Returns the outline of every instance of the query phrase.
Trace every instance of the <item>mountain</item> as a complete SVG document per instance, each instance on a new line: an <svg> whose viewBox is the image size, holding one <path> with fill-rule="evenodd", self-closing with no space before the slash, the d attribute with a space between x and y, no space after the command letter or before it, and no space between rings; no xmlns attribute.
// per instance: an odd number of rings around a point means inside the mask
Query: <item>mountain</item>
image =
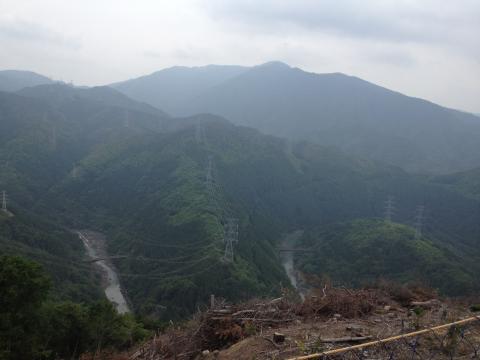
<svg viewBox="0 0 480 360"><path fill-rule="evenodd" d="M371 284L378 280L378 274L382 274L386 278L402 283L411 282L422 282L445 293L461 293L473 290L478 291L479 285L475 278L478 270L474 259L462 258L427 236L416 236L413 228L400 224L374 220L362 220L333 224L318 230L306 232L299 242L299 246L312 248L312 250L297 257L298 267L306 273L329 277L334 283L359 286Z"/></svg>
<svg viewBox="0 0 480 360"><path fill-rule="evenodd" d="M28 97L10 93L0 93L0 126L2 143L0 145L0 164L2 171L0 178L9 182L10 192L26 206L30 206L41 193L76 169L76 164L93 149L109 141L120 143L126 138L135 134L158 131L167 126L170 118L150 106L136 103L130 100L126 102L124 107L113 105L110 97L106 96L108 101L91 100L83 96L87 91L80 89L73 89L65 85L54 84L26 89L22 92L36 97ZM146 107L145 113L134 109ZM104 88L107 94L111 93L112 89ZM97 92L103 89L92 89ZM125 95L118 94L122 99Z"/></svg>
<svg viewBox="0 0 480 360"><path fill-rule="evenodd" d="M29 87L44 84L50 84L54 82L52 80L42 75L29 71L8 70L0 71L0 91L14 92L26 87Z"/></svg>
<svg viewBox="0 0 480 360"><path fill-rule="evenodd" d="M203 116L200 131L197 126L190 126L173 132L155 133L133 138L119 146L113 143L92 153L81 161L81 175L75 178L69 177L51 189L38 207L41 212L47 205L59 211L58 217L69 223L71 219L108 232L110 253L129 256L114 261L136 311L166 318L186 315L207 299L210 293L229 299L240 299L277 291L280 283L287 284L276 248L283 233L296 229L313 229L341 221L353 221L359 218L379 218L383 216L385 200L390 192L397 199L395 221L413 226L417 204L426 204L428 208L424 231L432 239L424 252L442 251L442 258L433 258L433 266L441 266L444 260L452 261L461 273L470 274L471 259L479 258L478 246L480 206L478 202L408 174L401 170L350 157L335 150L308 143L292 143L247 128L234 126L224 120ZM234 247L234 263L222 263L225 245L222 240L223 228L228 218L239 218L239 241ZM449 288L441 289L455 294L466 293L479 286L474 277L465 282L452 276ZM376 269L372 276L389 275L393 272L387 262L384 269ZM425 264L411 262L409 268L420 273ZM207 179L209 172L213 178L210 189ZM434 279L434 273L428 273L425 278Z"/></svg>
<svg viewBox="0 0 480 360"><path fill-rule="evenodd" d="M56 107L60 107L66 103L71 103L77 100L84 100L105 105L136 111L138 111L159 116L166 117L166 113L148 104L135 101L131 99L119 92L109 87L103 86L88 88L79 88L64 84L51 84L24 88L16 93L28 97L41 99Z"/></svg>
<svg viewBox="0 0 480 360"><path fill-rule="evenodd" d="M169 121L169 117L156 115L163 113L145 104L136 104L131 100L125 102L125 108L114 106L111 98L107 101L91 100L83 96L85 90L78 90L82 96L64 97L61 102L56 95L76 90L64 85L52 84L27 89L32 98L12 93L0 92L0 188L7 191L9 209L15 216L3 216L0 220L0 247L2 252L22 254L39 261L50 273L55 281L56 296L80 301L100 297L99 285L100 281L86 264L82 263L85 253L82 243L78 241L78 237L65 229L65 224L50 216L51 212L49 208L39 211L33 210L34 206L48 191L54 185L66 177L76 176L78 161L95 149L110 141L120 144L125 138L154 131ZM106 87L106 94L115 93L121 99L126 97ZM141 112L133 109L143 107L149 112ZM125 113L130 119L130 124L125 125ZM49 97L44 94L56 94Z"/></svg>
<svg viewBox="0 0 480 360"><path fill-rule="evenodd" d="M149 103L168 112L174 112L184 105L185 100L192 98L219 84L245 72L248 68L240 66L228 66L210 65L208 66L191 68L178 66L159 71L149 75L126 81L113 84L111 86L132 98Z"/></svg>
<svg viewBox="0 0 480 360"><path fill-rule="evenodd" d="M53 299L65 299L77 301L90 301L101 298L100 279L93 269L82 262L84 255L83 245L79 242L77 236L53 222L47 221L41 216L18 206L9 204L10 215L0 211L0 247L2 255L14 254L24 256L39 262L52 276L54 288Z"/></svg>
<svg viewBox="0 0 480 360"><path fill-rule="evenodd" d="M167 108L172 115L189 115L197 113L212 113L226 118L234 123L253 127L266 133L298 140L308 140L324 145L331 145L353 154L399 166L411 172L420 173L445 173L470 169L480 165L480 121L473 115L441 107L427 101L406 96L357 78L339 73L327 74L318 74L306 72L279 62L272 62L246 69L207 88L194 87L189 91L174 91L168 99L163 94L173 88L182 88L194 81L193 76L199 69L178 68L170 72L169 82L154 82L149 76L130 81L137 86L126 90L120 86L115 87L135 99L152 103L161 108ZM217 72L217 67L210 67L204 72ZM148 93L139 91L135 88L145 89Z"/></svg>
<svg viewBox="0 0 480 360"><path fill-rule="evenodd" d="M180 118L173 118L139 110L143 105L127 100L123 103L110 100L116 92L104 88L94 89L103 95L91 96L82 89L54 86L28 88L20 94L0 93L0 188L7 190L16 220L23 213L36 214L40 221L27 221L35 229L45 222L61 229L93 229L106 234L109 254L120 256L113 261L134 311L166 320L182 318L206 302L211 294L233 300L278 293L282 287L289 286L277 249L283 234L299 229L309 232L335 223L383 217L386 198L390 195L396 198L394 221L410 226L415 222L415 208L421 204L426 206L424 234L434 245L431 250L440 249L456 264L462 259L461 271L467 272L467 266L480 256L478 249L480 206L479 201L423 177L412 175L399 168L348 155L336 149L304 141L297 142L263 134L257 130L232 124L220 117L206 114ZM79 265L85 255L79 241L72 250L71 266L83 271L85 265ZM225 261L226 250L223 237L225 228L233 243L233 261ZM451 277L452 289L467 293L477 283L467 287L462 279ZM55 249L36 240L30 246L32 251L44 251L53 256ZM19 242L8 236L2 247L10 246L10 252L22 250ZM235 222L230 219L238 219L238 243Z"/></svg>
<svg viewBox="0 0 480 360"><path fill-rule="evenodd" d="M478 199L480 199L480 168L476 168L471 170L457 173L434 177L431 182L433 182L445 185L446 186L451 189L454 189L468 196Z"/></svg>

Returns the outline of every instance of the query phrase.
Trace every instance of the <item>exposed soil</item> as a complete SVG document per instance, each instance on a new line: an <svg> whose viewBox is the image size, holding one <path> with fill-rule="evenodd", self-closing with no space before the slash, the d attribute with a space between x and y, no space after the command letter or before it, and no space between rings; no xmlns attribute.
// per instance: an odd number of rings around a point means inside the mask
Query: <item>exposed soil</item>
<svg viewBox="0 0 480 360"><path fill-rule="evenodd" d="M334 349L401 334L451 322L473 316L466 301L439 300L434 292L419 288L409 288L390 286L382 288L355 290L332 288L324 288L307 297L303 303L289 300L288 294L280 299L268 300L254 300L247 303L233 306L222 303L202 313L198 313L190 322L180 327L173 326L131 354L129 359L218 359L223 360L282 359ZM434 347L442 346L442 352L447 348L446 340L438 345L433 335L427 334L421 339L419 347L416 351L429 351ZM480 346L480 320L462 334L471 342ZM397 354L395 359L411 358L411 349L407 341L403 341L398 350L405 352L405 358ZM461 339L454 344L458 353L470 351L465 341ZM274 341L275 333L282 337L282 341ZM445 336L452 329L446 329L440 336ZM389 358L376 355L373 359ZM432 358L443 359L440 355Z"/></svg>

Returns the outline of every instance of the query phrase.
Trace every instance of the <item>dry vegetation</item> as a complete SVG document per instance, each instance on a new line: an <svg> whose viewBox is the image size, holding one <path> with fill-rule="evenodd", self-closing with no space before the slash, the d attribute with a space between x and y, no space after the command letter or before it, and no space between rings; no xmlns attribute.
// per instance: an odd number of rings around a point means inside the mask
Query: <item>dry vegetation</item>
<svg viewBox="0 0 480 360"><path fill-rule="evenodd" d="M338 348L367 341L383 338L457 320L471 315L468 304L464 301L440 300L435 292L427 288L418 286L401 286L381 281L376 287L355 290L325 286L313 292L302 302L287 292L280 298L269 300L253 300L245 303L233 305L217 300L210 309L196 314L188 323L178 326L173 324L163 332L128 355L116 359L156 360L161 359L249 359L286 359L290 357ZM475 336L475 340L480 344L480 337Z"/></svg>

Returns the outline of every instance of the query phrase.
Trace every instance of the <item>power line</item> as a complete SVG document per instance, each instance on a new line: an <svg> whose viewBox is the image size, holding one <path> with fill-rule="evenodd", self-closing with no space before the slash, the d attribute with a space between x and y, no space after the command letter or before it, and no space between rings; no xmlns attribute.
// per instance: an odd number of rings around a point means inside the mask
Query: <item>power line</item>
<svg viewBox="0 0 480 360"><path fill-rule="evenodd" d="M194 250L194 251L211 246L215 246L213 244L205 245L199 245L205 243L205 241L203 240L197 242L189 245L187 246L177 245L167 244L163 244L150 241L142 240L138 240L135 242L131 244L134 245L138 243L142 243L147 245L150 246L161 248L175 249L184 250Z"/></svg>
<svg viewBox="0 0 480 360"><path fill-rule="evenodd" d="M120 273L118 274L125 277L142 278L154 280L166 280L178 278L179 275L169 276L164 276L161 274L159 275L139 274ZM205 267L200 270L196 272L191 272L187 274L183 274L182 273L181 278L188 278L193 277L206 272L211 269L217 266L217 263L213 262L212 265Z"/></svg>
<svg viewBox="0 0 480 360"><path fill-rule="evenodd" d="M190 264L178 269L161 273L153 274L145 276L145 274L122 273L117 273L122 276L140 277L144 277L151 276L160 277L165 275L169 275L181 273L193 267L206 261L207 260L212 260L212 256L209 255L190 263Z"/></svg>

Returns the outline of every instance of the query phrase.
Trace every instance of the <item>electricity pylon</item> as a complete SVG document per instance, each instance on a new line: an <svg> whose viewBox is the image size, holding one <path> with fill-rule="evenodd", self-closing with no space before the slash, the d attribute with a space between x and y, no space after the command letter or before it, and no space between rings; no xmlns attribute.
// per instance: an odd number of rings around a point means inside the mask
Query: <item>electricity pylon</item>
<svg viewBox="0 0 480 360"><path fill-rule="evenodd" d="M76 165L75 164L72 170L72 176L74 179L78 178L79 172L79 167Z"/></svg>
<svg viewBox="0 0 480 360"><path fill-rule="evenodd" d="M195 130L195 136L196 142L200 144L205 142L206 137L205 134L205 129L202 123L198 120L196 123Z"/></svg>
<svg viewBox="0 0 480 360"><path fill-rule="evenodd" d="M239 225L238 224L239 220L236 218L224 218L224 212L222 211L218 202L218 185L215 176L215 168L213 156L209 154L206 170L206 185L208 197L208 209L217 217L220 222L223 222L223 231L224 253L222 260L227 263L232 263L234 259L234 244L238 242Z"/></svg>
<svg viewBox="0 0 480 360"><path fill-rule="evenodd" d="M392 221L392 217L394 212L394 197L390 195L389 195L385 203L385 214L384 212L385 221L390 222Z"/></svg>
<svg viewBox="0 0 480 360"><path fill-rule="evenodd" d="M207 191L208 199L208 209L215 213L219 210L217 188L217 183L214 174L214 163L213 156L209 154L206 170L206 175L205 182Z"/></svg>
<svg viewBox="0 0 480 360"><path fill-rule="evenodd" d="M415 224L415 239L420 239L422 235L422 231L424 215L425 206L421 205L420 205L416 207Z"/></svg>
<svg viewBox="0 0 480 360"><path fill-rule="evenodd" d="M226 218L224 226L224 241L225 247L223 259L225 262L229 263L233 262L234 258L234 244L238 242L238 219L234 218Z"/></svg>
<svg viewBox="0 0 480 360"><path fill-rule="evenodd" d="M5 212L7 212L7 195L6 191L2 191L2 205L1 210Z"/></svg>
<svg viewBox="0 0 480 360"><path fill-rule="evenodd" d="M125 110L124 115L125 116L124 119L124 127L129 128L130 126L130 115L128 110Z"/></svg>

